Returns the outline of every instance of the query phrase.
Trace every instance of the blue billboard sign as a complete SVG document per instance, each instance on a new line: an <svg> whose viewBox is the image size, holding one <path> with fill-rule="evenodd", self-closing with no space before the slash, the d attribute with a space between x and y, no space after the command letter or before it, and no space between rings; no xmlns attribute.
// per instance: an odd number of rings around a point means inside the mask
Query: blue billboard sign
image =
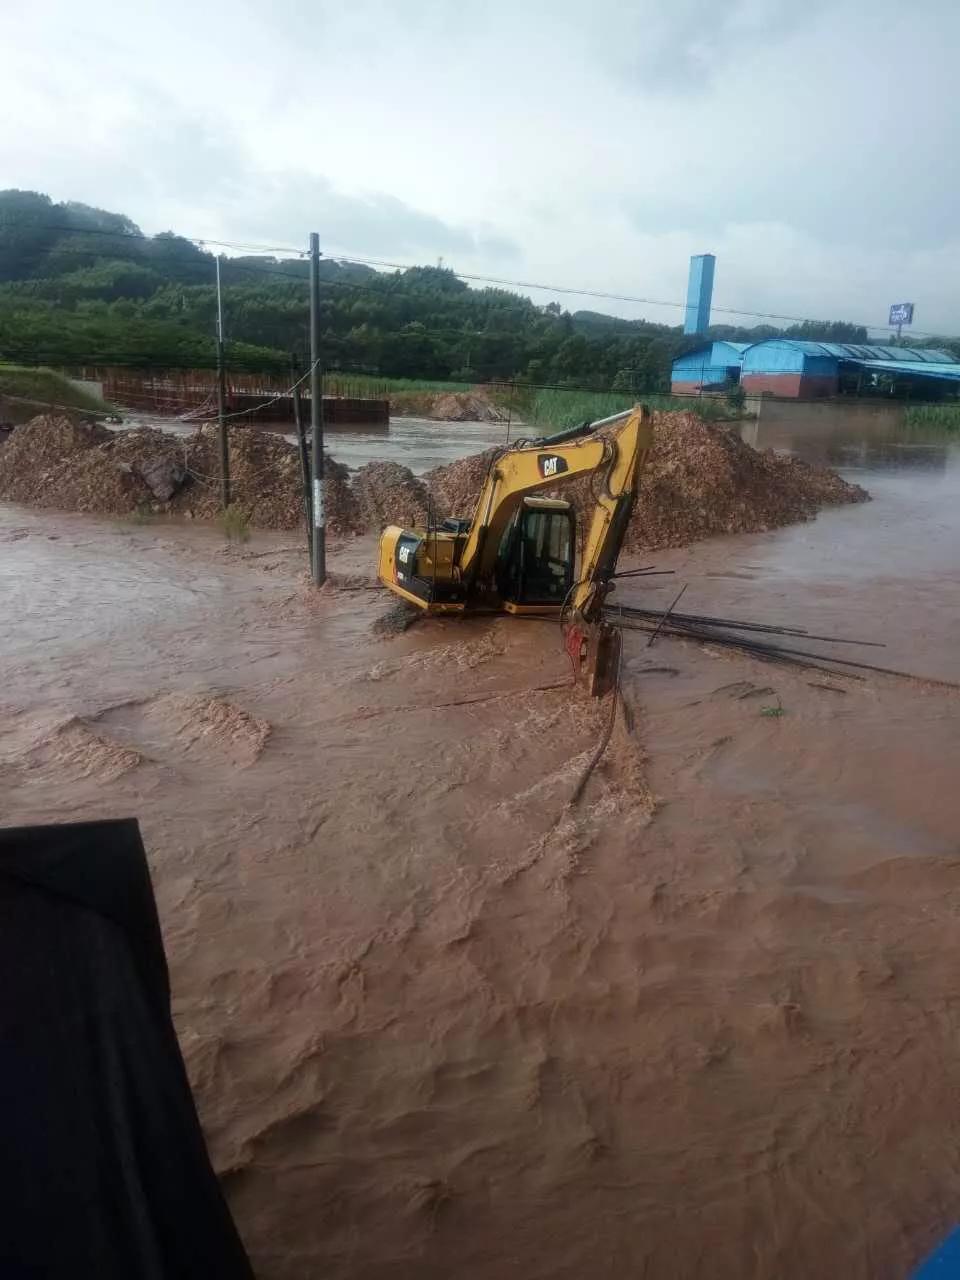
<svg viewBox="0 0 960 1280"><path fill-rule="evenodd" d="M914 303L891 304L889 315L889 326L911 325L913 320L914 307Z"/></svg>

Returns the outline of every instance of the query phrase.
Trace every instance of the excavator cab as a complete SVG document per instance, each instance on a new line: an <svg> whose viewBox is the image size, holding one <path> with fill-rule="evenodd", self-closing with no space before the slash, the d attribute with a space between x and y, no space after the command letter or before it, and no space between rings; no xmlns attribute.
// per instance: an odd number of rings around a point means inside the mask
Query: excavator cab
<svg viewBox="0 0 960 1280"><path fill-rule="evenodd" d="M565 501L526 496L502 535L494 571L497 591L506 609L514 613L563 604L574 584L575 518L571 505Z"/></svg>

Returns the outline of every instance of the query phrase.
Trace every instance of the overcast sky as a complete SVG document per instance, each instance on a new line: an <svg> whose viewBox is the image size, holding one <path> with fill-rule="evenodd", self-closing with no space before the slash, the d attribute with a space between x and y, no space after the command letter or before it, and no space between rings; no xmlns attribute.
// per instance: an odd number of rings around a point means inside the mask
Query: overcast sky
<svg viewBox="0 0 960 1280"><path fill-rule="evenodd" d="M960 6L953 0L619 0L392 0L274 0L271 4L233 1L32 0L5 13L0 185L35 189L126 213L143 228L296 248L316 229L325 253L446 264L465 271L681 301L691 252L718 254L715 306L879 323L891 302L916 301L918 329L960 332L960 223L958 219ZM677 322L679 310L563 297L564 305Z"/></svg>

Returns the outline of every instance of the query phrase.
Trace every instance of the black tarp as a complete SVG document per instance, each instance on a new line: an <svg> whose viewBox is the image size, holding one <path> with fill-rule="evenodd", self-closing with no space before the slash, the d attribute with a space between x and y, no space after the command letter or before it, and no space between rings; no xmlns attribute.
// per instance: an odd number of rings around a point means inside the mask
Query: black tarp
<svg viewBox="0 0 960 1280"><path fill-rule="evenodd" d="M251 1280L252 1273L208 1157L171 1018L167 966L144 849L135 819L0 830L0 976L0 1280Z"/></svg>

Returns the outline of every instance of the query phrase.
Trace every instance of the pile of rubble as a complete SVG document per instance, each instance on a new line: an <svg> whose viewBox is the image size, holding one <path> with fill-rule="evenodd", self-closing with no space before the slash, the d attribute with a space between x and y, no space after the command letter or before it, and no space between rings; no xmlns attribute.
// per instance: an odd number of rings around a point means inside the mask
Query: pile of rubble
<svg viewBox="0 0 960 1280"><path fill-rule="evenodd" d="M437 467L426 473L423 479L433 498L436 509L441 516L469 517L492 463L504 451L499 448L491 448L480 453Z"/></svg>
<svg viewBox="0 0 960 1280"><path fill-rule="evenodd" d="M808 519L823 505L864 501L869 494L831 471L746 445L732 427L706 423L687 413L655 413L654 446L641 482L641 495L625 541L629 551L678 546L719 534L761 531ZM122 515L142 510L213 520L220 510L219 438L215 426L205 425L187 440L149 428L118 432L61 417L43 416L15 429L0 450L0 498L51 508ZM501 450L493 449L429 471L422 481L398 463L368 463L351 480L345 466L326 458L325 493L327 528L336 535L379 531L388 523L423 524L429 508L438 516L470 516L489 468ZM231 495L254 528L295 529L303 523L302 486L297 449L278 436L243 427L230 430ZM560 490L585 514L591 507L589 480L580 480Z"/></svg>
<svg viewBox="0 0 960 1280"><path fill-rule="evenodd" d="M220 511L221 488L219 439L216 427L205 425L187 440L148 427L118 432L45 414L15 429L0 451L0 498L64 510L123 515L143 510L213 520ZM231 498L255 528L293 529L303 522L302 485L296 448L279 437L247 428L232 428L229 433ZM325 498L327 527L334 534L359 533L365 526L349 483L347 469L332 459L325 460Z"/></svg>
<svg viewBox="0 0 960 1280"><path fill-rule="evenodd" d="M362 521L368 531L378 533L389 523L398 523L406 527L425 524L430 504L430 495L425 484L406 467L394 462L368 463L353 475L351 488L357 503Z"/></svg>
<svg viewBox="0 0 960 1280"><path fill-rule="evenodd" d="M421 417L439 421L464 422L468 421L491 422L506 421L507 413L494 403L486 389L479 387L467 392L398 392L391 397L391 412L396 415Z"/></svg>
<svg viewBox="0 0 960 1280"><path fill-rule="evenodd" d="M870 497L862 487L847 482L835 473L771 451L760 452L742 441L735 426L707 423L690 413L654 412L654 445L641 481L641 492L625 543L627 549L653 549L677 546L720 534L763 531L812 518L821 506L863 501Z"/></svg>
<svg viewBox="0 0 960 1280"><path fill-rule="evenodd" d="M0 498L36 506L88 512L130 512L151 499L151 492L147 484L130 465L112 456L115 435L102 426L75 421L65 416L42 415L14 429L0 451Z"/></svg>
<svg viewBox="0 0 960 1280"><path fill-rule="evenodd" d="M627 550L652 549L680 546L718 534L761 531L809 519L824 505L865 501L869 496L865 490L840 478L835 472L768 451L759 453L741 440L735 427L707 423L689 413L654 412L654 445L641 481L641 494L624 542ZM491 464L500 451L493 449L433 470L424 477L433 494L437 510L444 515L469 516ZM592 510L589 479L582 479L555 492L573 502L582 518Z"/></svg>

